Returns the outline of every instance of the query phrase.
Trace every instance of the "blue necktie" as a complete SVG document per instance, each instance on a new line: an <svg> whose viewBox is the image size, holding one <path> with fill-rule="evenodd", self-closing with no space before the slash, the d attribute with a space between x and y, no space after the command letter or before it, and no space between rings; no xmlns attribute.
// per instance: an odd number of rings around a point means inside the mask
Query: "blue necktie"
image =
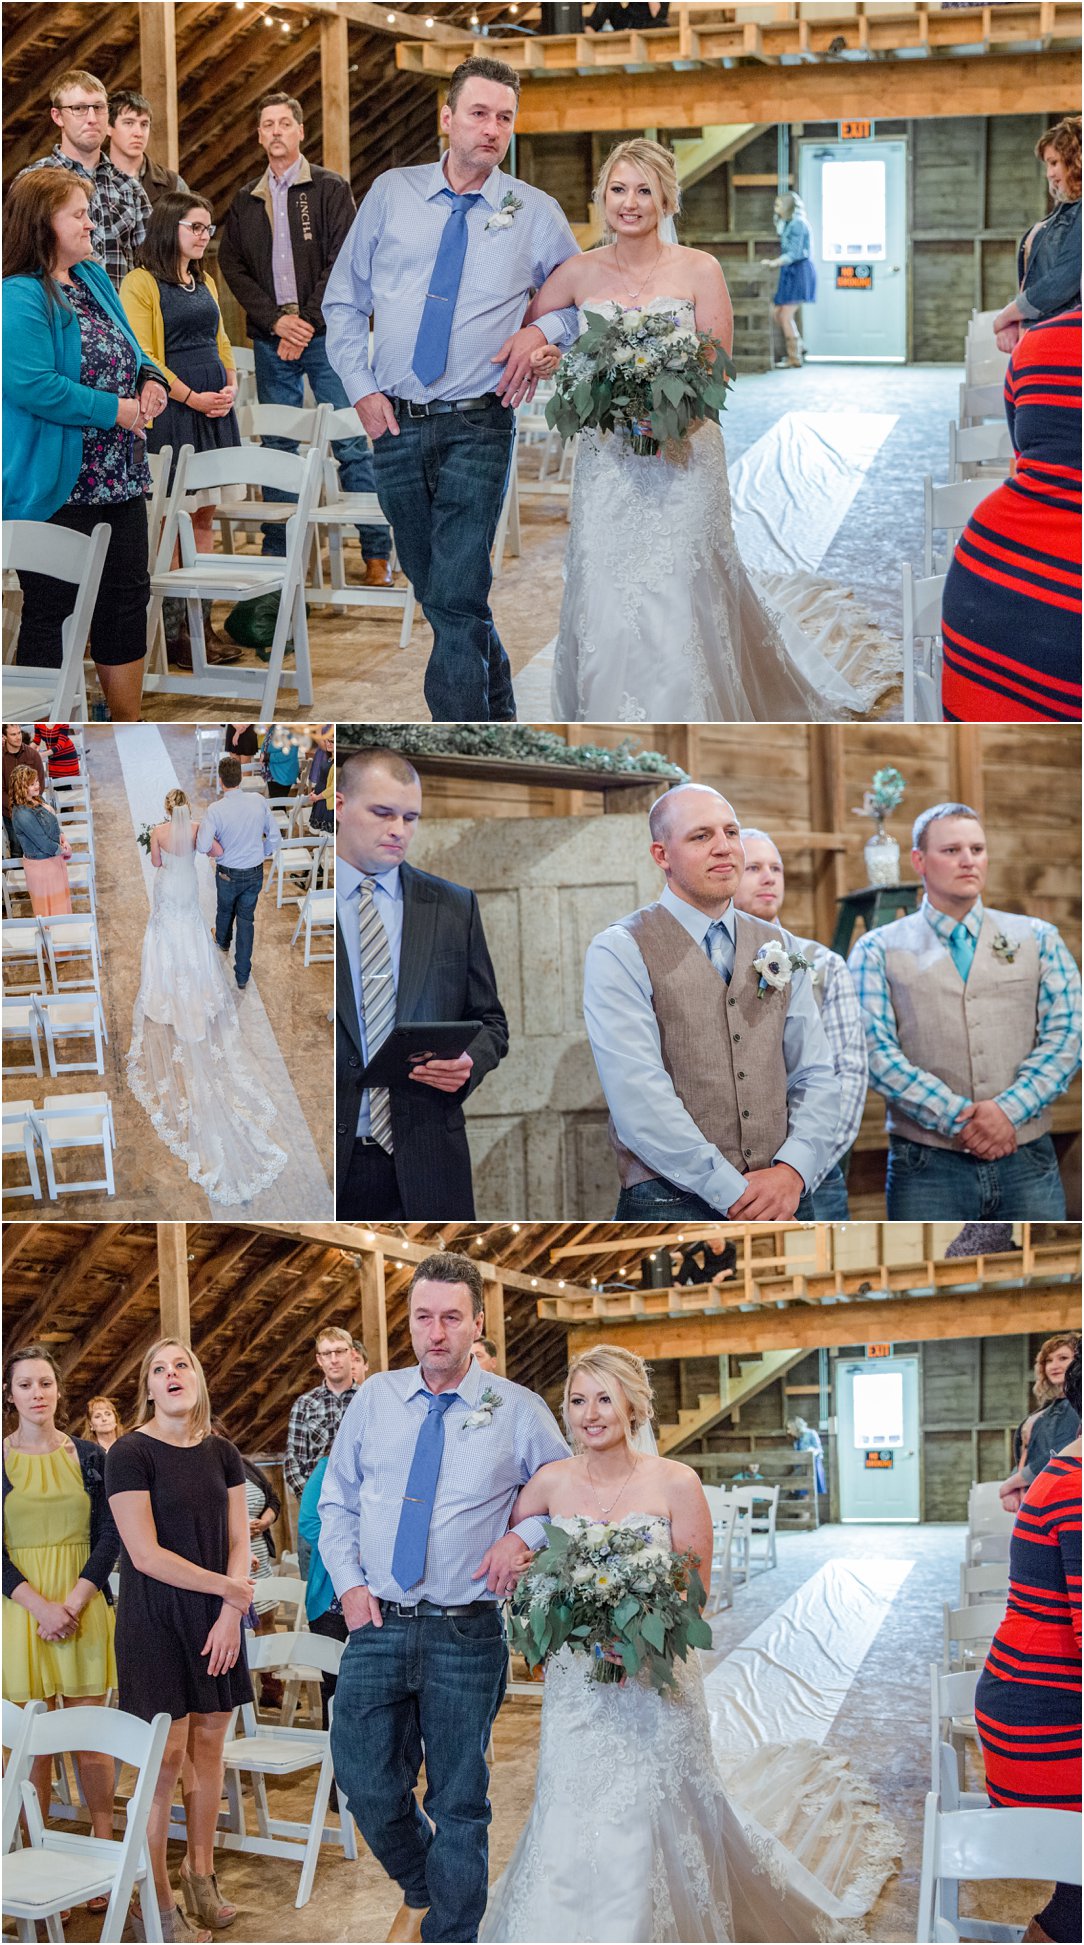
<svg viewBox="0 0 1084 1945"><path fill-rule="evenodd" d="M429 1531L444 1448L444 1414L458 1394L452 1392L429 1398L427 1415L419 1431L408 1478L392 1558L392 1571L399 1586L406 1590L420 1580L424 1572Z"/></svg>
<svg viewBox="0 0 1084 1945"><path fill-rule="evenodd" d="M733 949L728 930L723 921L719 920L710 925L704 939L704 949L710 961L726 984L730 983L733 966L732 953Z"/></svg>
<svg viewBox="0 0 1084 1945"><path fill-rule="evenodd" d="M467 246L467 210L482 198L477 194L458 195L446 188L441 193L451 204L430 277L425 303L412 358L412 368L423 385L430 385L443 374L447 363L453 315L461 281Z"/></svg>
<svg viewBox="0 0 1084 1945"><path fill-rule="evenodd" d="M975 946L966 926L962 921L955 926L950 937L950 954L963 982L966 984L974 955Z"/></svg>

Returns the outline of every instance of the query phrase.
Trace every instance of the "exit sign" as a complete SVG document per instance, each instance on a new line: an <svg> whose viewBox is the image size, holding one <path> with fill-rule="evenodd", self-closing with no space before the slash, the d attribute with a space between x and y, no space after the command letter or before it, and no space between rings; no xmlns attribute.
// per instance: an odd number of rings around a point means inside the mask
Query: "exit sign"
<svg viewBox="0 0 1084 1945"><path fill-rule="evenodd" d="M839 136L841 140L851 139L856 140L873 139L874 122L867 120L841 120L839 124Z"/></svg>
<svg viewBox="0 0 1084 1945"><path fill-rule="evenodd" d="M892 1353L892 1344L866 1344L866 1358L890 1357Z"/></svg>

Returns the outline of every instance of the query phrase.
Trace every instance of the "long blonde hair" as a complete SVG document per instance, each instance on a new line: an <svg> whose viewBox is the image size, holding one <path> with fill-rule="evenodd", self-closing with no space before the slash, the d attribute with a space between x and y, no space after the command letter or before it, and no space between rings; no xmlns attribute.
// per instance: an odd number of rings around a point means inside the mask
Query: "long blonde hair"
<svg viewBox="0 0 1084 1945"><path fill-rule="evenodd" d="M1066 1332L1056 1334L1043 1341L1036 1356L1034 1367L1034 1394L1041 1408L1063 1395L1046 1377L1046 1362L1058 1349L1067 1348L1076 1353L1081 1345L1078 1333Z"/></svg>
<svg viewBox="0 0 1084 1945"><path fill-rule="evenodd" d="M603 1343L593 1347L574 1359L567 1374L562 1403L562 1413L567 1433L572 1443L576 1443L569 1419L569 1403L575 1376L580 1372L609 1387L613 1405L624 1426L626 1437L630 1440L651 1418L653 1392L647 1367L642 1359L622 1347Z"/></svg>
<svg viewBox="0 0 1084 1945"><path fill-rule="evenodd" d="M602 217L607 237L613 236L605 221L605 192L614 169L624 162L630 163L644 175L648 183L660 226L667 217L675 217L680 207L680 192L675 159L671 150L648 137L636 137L617 143L603 162L593 192L593 199Z"/></svg>
<svg viewBox="0 0 1084 1945"><path fill-rule="evenodd" d="M154 1361L166 1347L181 1349L190 1360L197 1379L197 1402L190 1415L190 1432L201 1440L210 1434L211 1426L211 1409L207 1384L201 1363L189 1344L177 1338L165 1337L156 1341L145 1354L140 1366L137 1389L137 1401L134 1425L142 1425L153 1415L154 1409L149 1393L149 1374Z"/></svg>

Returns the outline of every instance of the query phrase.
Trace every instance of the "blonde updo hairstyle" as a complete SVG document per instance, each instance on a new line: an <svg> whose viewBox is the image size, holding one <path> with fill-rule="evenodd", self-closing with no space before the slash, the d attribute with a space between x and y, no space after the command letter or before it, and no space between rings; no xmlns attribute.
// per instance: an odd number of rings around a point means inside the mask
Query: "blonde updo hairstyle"
<svg viewBox="0 0 1084 1945"><path fill-rule="evenodd" d="M602 217L606 237L612 239L613 233L606 224L605 195L608 183L615 169L625 163L631 164L644 175L648 183L660 226L666 217L676 217L680 207L680 192L675 159L672 151L655 141L645 137L635 137L617 144L603 162L593 193L593 200Z"/></svg>
<svg viewBox="0 0 1084 1945"><path fill-rule="evenodd" d="M630 1440L651 1419L653 1392L647 1365L638 1356L618 1346L599 1344L577 1358L569 1367L562 1403L562 1416L570 1440L575 1447L577 1442L569 1420L569 1402L577 1375L583 1374L609 1390L614 1407L624 1426L626 1437Z"/></svg>
<svg viewBox="0 0 1084 1945"><path fill-rule="evenodd" d="M190 808L190 801L183 789L175 788L167 791L164 802L166 814L170 819L175 809L180 808Z"/></svg>

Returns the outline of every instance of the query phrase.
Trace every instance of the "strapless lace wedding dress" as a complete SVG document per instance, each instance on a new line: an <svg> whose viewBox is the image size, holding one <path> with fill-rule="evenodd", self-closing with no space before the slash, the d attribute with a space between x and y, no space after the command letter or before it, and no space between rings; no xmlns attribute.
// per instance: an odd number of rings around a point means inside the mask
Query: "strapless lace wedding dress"
<svg viewBox="0 0 1084 1945"><path fill-rule="evenodd" d="M698 1655L677 1666L677 1693L661 1694L639 1677L619 1685L594 1682L587 1659L565 1647L546 1667L535 1797L529 1818L507 1867L492 1891L480 1935L482 1941L562 1941L564 1945L594 1945L594 1941L812 1941L862 1937L859 1916L890 1871L896 1836L851 1783L851 1796L825 1781L844 1767L811 1744L801 1746L800 1778L779 1814L794 1828L799 1800L806 1797L808 1820L829 1833L804 1846L805 1862L724 1790L712 1739ZM620 1524L644 1527L651 1544L671 1545L668 1520L630 1513ZM560 1517L553 1523L574 1531L584 1522ZM856 1853L849 1872L840 1862L848 1852Z"/></svg>
<svg viewBox="0 0 1084 1945"><path fill-rule="evenodd" d="M864 715L885 684L884 668L856 686L825 656L793 617L782 612L777 578L769 604L743 566L734 539L725 451L719 423L705 420L686 440L672 441L654 458L633 455L626 435L584 431L578 441L561 617L554 652L551 710L556 721L818 721ZM839 653L860 674L863 661L883 663L886 645L875 629L865 657L849 629L824 626L825 583L814 583L821 607L816 623L820 640L839 637ZM679 314L684 324L696 325L692 300L659 297L641 308ZM612 312L623 307L612 302L592 308ZM810 600L807 575L802 599Z"/></svg>
<svg viewBox="0 0 1084 1945"><path fill-rule="evenodd" d="M277 1113L245 1047L224 966L200 908L195 856L190 835L174 851L162 850L162 865L155 873L152 907L142 949L141 981L133 1012L132 1038L127 1060L127 1084L149 1116L158 1136L187 1167L189 1176L216 1204L245 1204L273 1182L288 1158L267 1132Z"/></svg>

